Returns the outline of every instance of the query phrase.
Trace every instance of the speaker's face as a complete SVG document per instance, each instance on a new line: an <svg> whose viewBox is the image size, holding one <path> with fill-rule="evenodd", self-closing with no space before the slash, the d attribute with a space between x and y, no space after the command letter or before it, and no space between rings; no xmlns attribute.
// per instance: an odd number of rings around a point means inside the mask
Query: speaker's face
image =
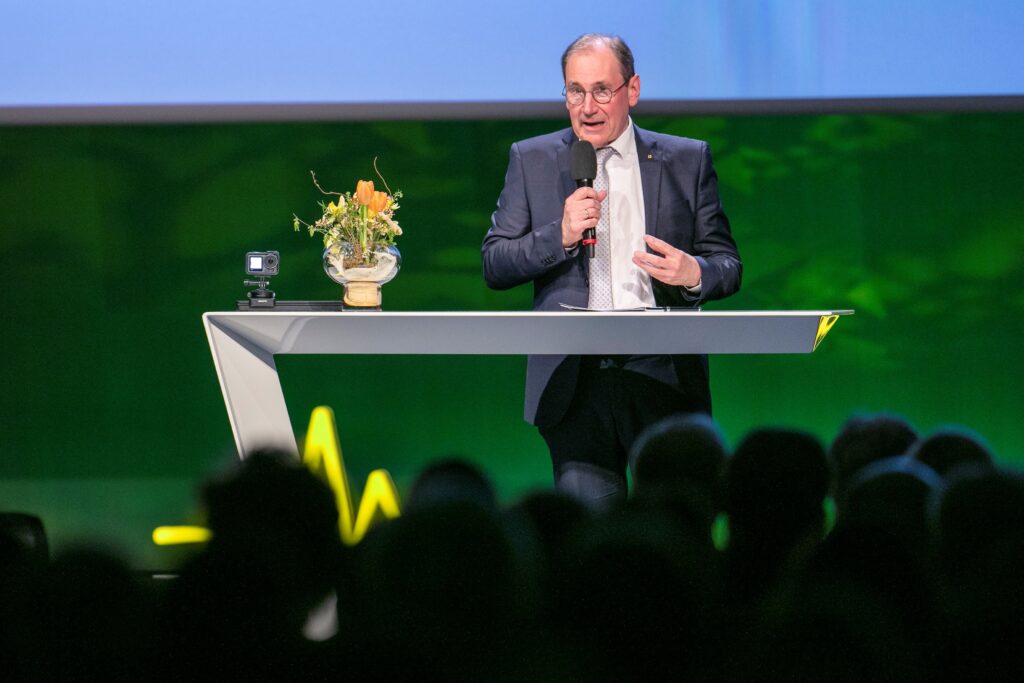
<svg viewBox="0 0 1024 683"><path fill-rule="evenodd" d="M638 102L640 87L639 77L635 75L626 82L623 78L619 62L611 50L602 46L573 53L566 63L565 77L567 90L580 89L587 91L583 101L576 105L566 102L573 130L579 139L591 142L596 149L604 148L621 135L628 125L629 109ZM601 88L614 91L608 103L598 103L592 95L593 90Z"/></svg>

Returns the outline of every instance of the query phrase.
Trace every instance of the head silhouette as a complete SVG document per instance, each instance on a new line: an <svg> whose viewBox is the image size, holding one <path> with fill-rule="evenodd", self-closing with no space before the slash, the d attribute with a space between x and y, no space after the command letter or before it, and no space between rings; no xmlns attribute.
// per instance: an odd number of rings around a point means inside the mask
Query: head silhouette
<svg viewBox="0 0 1024 683"><path fill-rule="evenodd" d="M844 423L829 449L829 457L835 478L834 492L837 497L841 497L850 479L859 469L872 462L885 458L905 454L917 440L917 433L905 419L895 415L880 414L878 415L856 415L851 417Z"/></svg>

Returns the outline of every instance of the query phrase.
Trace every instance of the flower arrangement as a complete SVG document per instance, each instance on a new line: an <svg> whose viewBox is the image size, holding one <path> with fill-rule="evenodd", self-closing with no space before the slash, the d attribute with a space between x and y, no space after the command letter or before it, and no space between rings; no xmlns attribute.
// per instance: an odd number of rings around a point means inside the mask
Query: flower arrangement
<svg viewBox="0 0 1024 683"><path fill-rule="evenodd" d="M323 215L311 225L293 214L293 229L298 232L304 225L311 236L318 233L322 235L325 247L339 255L343 254L343 268L351 268L360 265L374 266L377 255L381 250L394 245L395 238L403 233L393 216L399 207L397 200L403 196L401 190L391 191L378 169L374 158L374 168L388 192L375 190L373 181L358 180L355 192L342 193L325 191L317 182L315 173L311 171L314 184L322 194L338 198L326 204L318 202ZM339 248L343 245L352 245L343 249Z"/></svg>

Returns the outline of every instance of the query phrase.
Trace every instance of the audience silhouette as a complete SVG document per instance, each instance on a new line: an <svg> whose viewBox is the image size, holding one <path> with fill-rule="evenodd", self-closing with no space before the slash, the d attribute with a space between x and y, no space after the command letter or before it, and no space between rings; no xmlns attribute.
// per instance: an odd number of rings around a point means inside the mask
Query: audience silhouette
<svg viewBox="0 0 1024 683"><path fill-rule="evenodd" d="M809 433L774 427L752 430L731 453L716 424L707 415L675 415L640 434L628 457L635 490L631 499L604 511L593 511L574 499L550 490L533 492L509 507L502 505L487 474L466 459L449 456L424 468L409 488L401 517L380 523L353 549L341 544L334 494L292 456L258 452L203 487L200 500L213 536L164 582L132 573L115 552L95 548L66 548L51 559L42 520L24 513L0 513L0 664L12 680L205 680L211 678L457 681L500 680L990 680L1018 671L1024 636L1024 476L999 465L979 435L946 427L920 440L907 421L895 415L854 416L845 422L827 449ZM332 627L323 637L310 638L310 619L327 614Z"/></svg>

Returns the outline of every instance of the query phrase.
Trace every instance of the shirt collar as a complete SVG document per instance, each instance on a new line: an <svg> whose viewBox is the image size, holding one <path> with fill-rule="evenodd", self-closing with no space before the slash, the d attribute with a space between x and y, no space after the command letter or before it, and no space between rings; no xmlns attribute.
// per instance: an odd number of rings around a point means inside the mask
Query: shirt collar
<svg viewBox="0 0 1024 683"><path fill-rule="evenodd" d="M629 116L627 126L623 132L607 146L614 149L621 158L625 159L636 155L636 143L632 120Z"/></svg>

